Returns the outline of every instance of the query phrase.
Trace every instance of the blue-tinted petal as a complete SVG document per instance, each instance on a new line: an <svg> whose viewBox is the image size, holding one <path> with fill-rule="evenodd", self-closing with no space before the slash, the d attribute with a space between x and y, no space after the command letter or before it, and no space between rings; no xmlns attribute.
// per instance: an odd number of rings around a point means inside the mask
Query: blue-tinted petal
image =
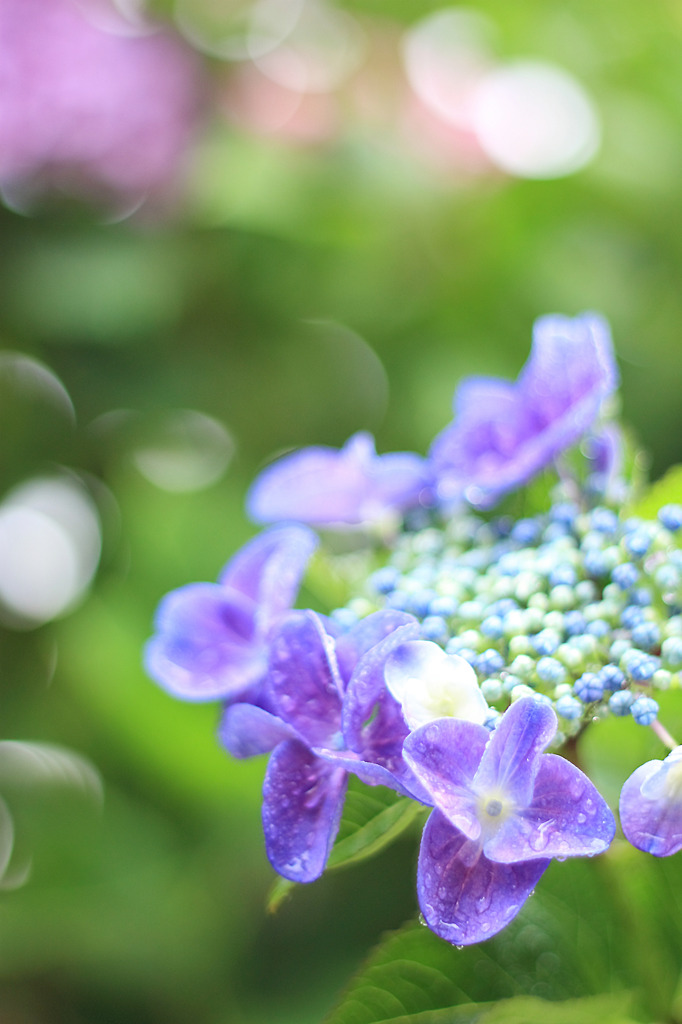
<svg viewBox="0 0 682 1024"><path fill-rule="evenodd" d="M274 713L285 722L291 725L310 746L333 746L333 738L341 729L341 705L342 684L336 663L333 639L326 633L322 620L313 611L296 611L289 614L274 632L271 639L268 685L268 692Z"/></svg>
<svg viewBox="0 0 682 1024"><path fill-rule="evenodd" d="M314 748L314 753L331 765L339 767L358 776L365 784L370 786L383 785L404 795L409 796L424 803L429 803L428 796L416 778L411 775L405 766L400 770L392 771L380 764L362 759L361 756L350 751L336 751L323 748Z"/></svg>
<svg viewBox="0 0 682 1024"><path fill-rule="evenodd" d="M384 670L387 658L395 648L418 633L418 625L414 622L408 622L390 631L385 637L366 652L355 667L348 685L343 707L342 728L346 748L359 755L364 760L378 763L401 776L407 771L402 756L402 744L408 730L399 705L386 689L384 678ZM383 624L388 624L390 620L386 618Z"/></svg>
<svg viewBox="0 0 682 1024"><path fill-rule="evenodd" d="M343 681L347 684L361 658L373 647L399 627L410 625L415 636L419 635L420 626L415 618L408 613L391 609L388 609L373 613L361 620L349 630L336 638L335 646L338 665ZM406 640L410 634L405 631L404 635Z"/></svg>
<svg viewBox="0 0 682 1024"><path fill-rule="evenodd" d="M237 758L245 758L269 752L281 742L287 739L296 738L293 729L278 718L262 708L249 703L236 703L227 707L219 728L219 739L230 754Z"/></svg>
<svg viewBox="0 0 682 1024"><path fill-rule="evenodd" d="M437 480L437 494L446 502L463 496L473 504L487 507L508 490L523 483L581 437L592 426L604 399L616 386L618 377L607 323L593 313L574 318L555 316L542 318L536 322L531 356L515 384L494 379L476 378L463 382L456 394L456 419L436 438L430 453Z"/></svg>
<svg viewBox="0 0 682 1024"><path fill-rule="evenodd" d="M592 856L607 850L615 833L615 821L611 811L590 780L574 765L558 755L547 754L542 756L529 806L516 814L511 814L484 844L485 856L494 861L508 863L536 858L583 856Z"/></svg>
<svg viewBox="0 0 682 1024"><path fill-rule="evenodd" d="M622 829L629 842L639 849L658 857L673 855L682 849L682 781L680 777L682 766L682 748L678 747L664 761L652 760L639 767L626 781L622 788L619 807Z"/></svg>
<svg viewBox="0 0 682 1024"><path fill-rule="evenodd" d="M279 745L272 753L266 773L263 790L263 824L267 856L274 869L283 876L297 882L311 882L322 874L339 825L347 781L347 774L343 769L326 763L318 758L305 746L293 739Z"/></svg>
<svg viewBox="0 0 682 1024"><path fill-rule="evenodd" d="M397 453L377 457L371 435L360 433L353 436L342 449L319 446L306 448L282 458L262 472L253 485L247 499L247 510L252 519L259 522L289 520L321 525L347 524L358 525L382 517L386 512L403 510L417 503L421 492L430 479L428 463L409 453Z"/></svg>
<svg viewBox="0 0 682 1024"><path fill-rule="evenodd" d="M503 715L484 752L474 780L474 787L483 796L500 794L514 803L519 810L527 808L530 803L542 753L556 733L557 725L557 716L550 705L533 697L523 697L511 705Z"/></svg>
<svg viewBox="0 0 682 1024"><path fill-rule="evenodd" d="M479 843L468 839L450 824L440 812L433 811L424 830L419 856L417 890L421 911L428 925L436 934L456 945L467 945L483 941L500 931L515 917L550 862L542 859L525 862L505 864L491 862L483 854Z"/></svg>
<svg viewBox="0 0 682 1024"><path fill-rule="evenodd" d="M238 552L224 568L218 582L240 591L256 603L256 624L260 633L264 634L276 618L290 609L294 602L308 561L318 543L316 535L306 527L293 524L269 529L255 537Z"/></svg>
<svg viewBox="0 0 682 1024"><path fill-rule="evenodd" d="M477 813L477 796L471 786L489 738L489 733L484 727L468 721L447 718L437 720L417 729L406 738L403 750L404 758L429 795L430 800L465 837L476 841L482 832Z"/></svg>
<svg viewBox="0 0 682 1024"><path fill-rule="evenodd" d="M240 592L216 584L200 583L186 586L170 593L160 603L156 620L157 633L148 643L145 653L145 667L150 676L175 696L196 701L245 697L264 677L266 666L266 650L254 635L254 607L252 602Z"/></svg>
<svg viewBox="0 0 682 1024"><path fill-rule="evenodd" d="M540 318L534 324L531 356L518 378L519 389L526 400L532 404L546 423L556 422L560 417L566 417L565 430L572 435L569 444L578 439L591 424L597 413L601 402L618 384L618 375L608 323L601 317L592 313L586 313L574 318L554 314Z"/></svg>

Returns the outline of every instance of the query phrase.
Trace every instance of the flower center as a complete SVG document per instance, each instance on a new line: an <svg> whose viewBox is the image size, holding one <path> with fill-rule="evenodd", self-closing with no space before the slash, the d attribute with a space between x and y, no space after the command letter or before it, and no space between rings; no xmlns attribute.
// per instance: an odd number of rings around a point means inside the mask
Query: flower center
<svg viewBox="0 0 682 1024"><path fill-rule="evenodd" d="M477 816L482 828L482 835L484 840L494 834L502 824L510 815L514 809L513 803L504 792L494 791L479 794L476 808Z"/></svg>

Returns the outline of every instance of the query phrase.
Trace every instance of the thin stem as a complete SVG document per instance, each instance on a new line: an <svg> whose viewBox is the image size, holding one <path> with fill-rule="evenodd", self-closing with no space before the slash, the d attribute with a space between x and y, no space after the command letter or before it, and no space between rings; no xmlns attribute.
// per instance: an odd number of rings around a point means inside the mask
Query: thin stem
<svg viewBox="0 0 682 1024"><path fill-rule="evenodd" d="M664 745L668 747L670 750L674 750L678 745L671 735L659 721L655 720L651 725L651 728Z"/></svg>

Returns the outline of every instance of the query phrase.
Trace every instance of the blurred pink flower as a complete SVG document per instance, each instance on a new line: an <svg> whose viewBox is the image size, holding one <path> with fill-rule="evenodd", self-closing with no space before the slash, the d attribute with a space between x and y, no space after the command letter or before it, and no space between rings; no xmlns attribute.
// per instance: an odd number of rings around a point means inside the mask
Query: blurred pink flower
<svg viewBox="0 0 682 1024"><path fill-rule="evenodd" d="M49 190L61 190L75 196L136 204L172 181L187 150L199 107L198 61L179 39L148 25L132 24L100 3L97 19L84 0L0 0L0 185L10 202L22 206Z"/></svg>

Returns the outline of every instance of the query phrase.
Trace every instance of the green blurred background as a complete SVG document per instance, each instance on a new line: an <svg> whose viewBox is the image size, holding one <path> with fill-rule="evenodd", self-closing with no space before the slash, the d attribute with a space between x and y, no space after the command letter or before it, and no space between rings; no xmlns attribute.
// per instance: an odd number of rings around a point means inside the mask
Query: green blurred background
<svg viewBox="0 0 682 1024"><path fill-rule="evenodd" d="M0 347L41 361L61 380L76 410L73 422L63 398L0 376L0 498L21 483L66 469L86 485L102 522L102 554L95 580L76 608L31 628L6 618L0 633L0 738L65 746L91 760L102 778L104 800L51 774L0 784L15 821L15 848L0 896L0 1020L5 1024L177 1024L307 1024L319 1020L382 932L414 914L414 841L404 841L372 863L324 878L267 915L264 903L273 878L263 852L258 809L264 762L231 763L214 741L218 709L177 703L144 677L140 658L157 602L166 591L194 580L213 579L229 556L255 531L242 512L247 483L274 452L305 443L341 444L355 429L374 431L379 450L424 450L450 417L453 386L467 372L514 376L527 356L533 319L546 312L601 311L611 322L621 368L623 415L651 456L652 477L679 460L682 294L682 6L679 2L491 0L466 7L489 18L494 60L534 59L557 64L583 85L601 123L601 145L593 159L575 173L546 180L519 178L492 166L431 162L396 132L395 81L400 35L440 5L424 0L357 0L337 6L353 14L366 38L362 93L368 104L390 93L389 116L361 114L347 87L338 97L338 129L304 141L264 132L225 111L234 63L201 53L206 98L180 199L162 216L136 215L118 222L83 202L53 198L28 214L0 210ZM241 24L247 4L185 0L180 21L210 32ZM178 7L161 0L149 8L172 25ZM636 751L625 757L625 771L638 764Z"/></svg>

